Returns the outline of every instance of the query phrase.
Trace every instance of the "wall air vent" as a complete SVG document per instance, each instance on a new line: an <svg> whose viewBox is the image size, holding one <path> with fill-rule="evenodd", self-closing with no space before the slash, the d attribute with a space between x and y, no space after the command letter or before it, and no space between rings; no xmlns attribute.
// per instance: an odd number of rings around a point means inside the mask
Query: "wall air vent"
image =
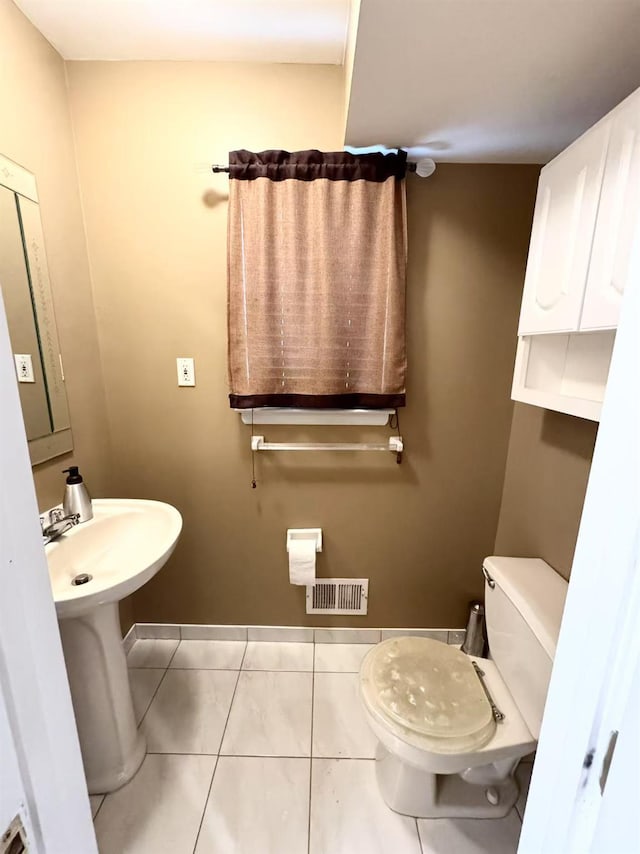
<svg viewBox="0 0 640 854"><path fill-rule="evenodd" d="M306 587L306 614L367 615L367 608L369 579L321 579Z"/></svg>

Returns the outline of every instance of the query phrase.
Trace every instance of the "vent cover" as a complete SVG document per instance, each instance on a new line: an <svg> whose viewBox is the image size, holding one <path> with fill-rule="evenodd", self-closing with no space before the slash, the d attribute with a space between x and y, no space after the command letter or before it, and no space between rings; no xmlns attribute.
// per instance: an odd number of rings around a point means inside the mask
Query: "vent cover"
<svg viewBox="0 0 640 854"><path fill-rule="evenodd" d="M306 614L315 614L367 615L368 590L369 579L323 579L307 586L306 601Z"/></svg>

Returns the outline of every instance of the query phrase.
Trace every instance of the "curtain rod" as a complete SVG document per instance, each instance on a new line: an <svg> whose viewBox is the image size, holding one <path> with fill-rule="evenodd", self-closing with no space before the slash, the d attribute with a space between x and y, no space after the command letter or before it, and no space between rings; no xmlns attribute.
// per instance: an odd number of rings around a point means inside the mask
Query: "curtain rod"
<svg viewBox="0 0 640 854"><path fill-rule="evenodd" d="M228 165L215 164L211 166L211 171L214 173L229 173L230 169ZM418 164L414 162L407 162L406 167L407 171L412 172L416 172Z"/></svg>

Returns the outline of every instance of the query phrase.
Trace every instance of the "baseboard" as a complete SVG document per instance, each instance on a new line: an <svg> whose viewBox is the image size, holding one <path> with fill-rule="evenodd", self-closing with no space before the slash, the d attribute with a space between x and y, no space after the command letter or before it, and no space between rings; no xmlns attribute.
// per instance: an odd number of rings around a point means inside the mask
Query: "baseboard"
<svg viewBox="0 0 640 854"><path fill-rule="evenodd" d="M123 638L123 646L126 655L130 650L137 639L136 626L135 622L129 629Z"/></svg>
<svg viewBox="0 0 640 854"><path fill-rule="evenodd" d="M408 635L431 638L445 643L460 644L464 641L465 629L387 628L376 629L366 628L322 628L302 627L181 624L136 623L125 637L125 643L133 631L135 639L216 640L265 641L316 643L358 643L373 644L391 637Z"/></svg>

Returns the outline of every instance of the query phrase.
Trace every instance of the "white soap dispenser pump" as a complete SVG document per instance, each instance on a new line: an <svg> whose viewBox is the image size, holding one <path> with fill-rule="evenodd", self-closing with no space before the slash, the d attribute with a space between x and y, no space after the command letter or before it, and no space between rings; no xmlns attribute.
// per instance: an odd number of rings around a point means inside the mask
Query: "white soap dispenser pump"
<svg viewBox="0 0 640 854"><path fill-rule="evenodd" d="M80 474L78 466L72 466L62 472L68 474L63 502L64 516L77 514L79 517L78 523L85 522L93 518L93 514L91 498Z"/></svg>

